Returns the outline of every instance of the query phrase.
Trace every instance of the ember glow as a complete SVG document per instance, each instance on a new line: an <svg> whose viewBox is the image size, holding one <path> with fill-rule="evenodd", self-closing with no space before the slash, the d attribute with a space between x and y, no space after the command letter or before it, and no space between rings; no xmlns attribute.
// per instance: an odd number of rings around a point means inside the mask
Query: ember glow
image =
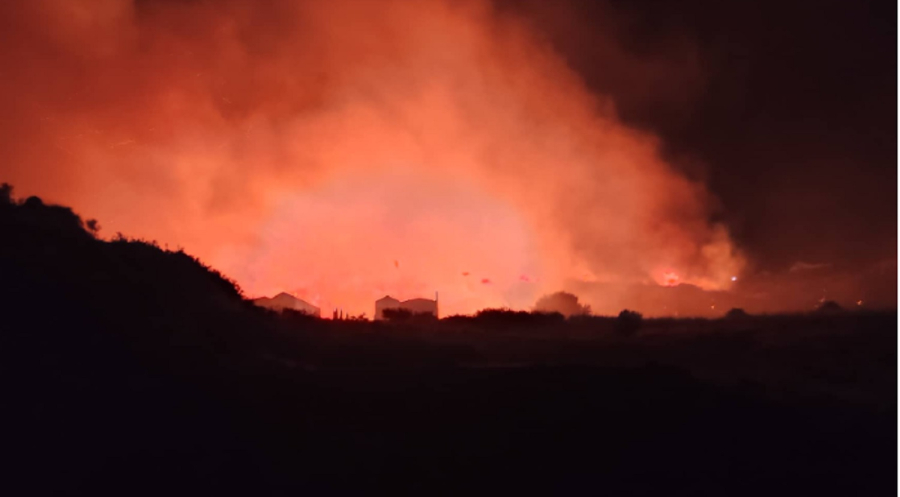
<svg viewBox="0 0 900 497"><path fill-rule="evenodd" d="M39 0L2 3L0 59L5 74L0 83L2 180L15 184L19 191L70 205L87 217L99 218L107 237L119 232L186 249L238 281L249 297L289 291L320 306L371 315L373 300L386 294L402 299L440 293L442 315L492 306L528 307L542 294L566 288L573 281L694 285L707 290L727 290L745 265L723 225L709 223L711 199L703 186L678 174L660 157L658 138L621 125L611 99L591 92L530 25L481 1L306 1L145 2L133 0Z"/></svg>
<svg viewBox="0 0 900 497"><path fill-rule="evenodd" d="M676 273L671 271L663 273L660 284L664 286L669 286L671 287L676 286L680 283L680 279Z"/></svg>

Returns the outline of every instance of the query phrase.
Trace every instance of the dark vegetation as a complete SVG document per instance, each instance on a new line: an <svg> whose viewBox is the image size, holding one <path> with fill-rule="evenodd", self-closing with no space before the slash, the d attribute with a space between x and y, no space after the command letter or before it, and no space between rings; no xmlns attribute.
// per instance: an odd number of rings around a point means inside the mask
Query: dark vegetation
<svg viewBox="0 0 900 497"><path fill-rule="evenodd" d="M432 321L436 321L434 314L427 312L414 312L407 309L395 308L397 309L383 309L383 315L384 319L393 323L408 323L412 322L419 323L427 323Z"/></svg>
<svg viewBox="0 0 900 497"><path fill-rule="evenodd" d="M247 303L234 283L183 252L162 250L153 242L117 237L109 242L97 238L98 224L34 197L18 202L6 186L0 189L1 355L4 372L6 495L291 495L378 494L394 491L419 494L796 495L888 495L896 493L896 313L829 312L789 316L754 316L730 312L728 319L646 319L631 310L614 317L486 310L471 317L455 316L439 320L397 315L387 322L321 320L297 312L273 313Z"/></svg>
<svg viewBox="0 0 900 497"><path fill-rule="evenodd" d="M638 312L625 309L619 313L616 323L616 329L620 334L627 335L633 335L639 330L642 324L643 316Z"/></svg>
<svg viewBox="0 0 900 497"><path fill-rule="evenodd" d="M827 314L830 313L837 313L843 311L843 308L835 301L828 300L821 303L817 308L818 312Z"/></svg>
<svg viewBox="0 0 900 497"><path fill-rule="evenodd" d="M725 315L726 319L737 320L745 319L749 317L749 315L744 309L740 308L733 308L728 311Z"/></svg>
<svg viewBox="0 0 900 497"><path fill-rule="evenodd" d="M559 313L567 317L582 315L591 315L590 305L581 304L577 296L567 292L557 292L541 297L535 304L535 311L543 313Z"/></svg>

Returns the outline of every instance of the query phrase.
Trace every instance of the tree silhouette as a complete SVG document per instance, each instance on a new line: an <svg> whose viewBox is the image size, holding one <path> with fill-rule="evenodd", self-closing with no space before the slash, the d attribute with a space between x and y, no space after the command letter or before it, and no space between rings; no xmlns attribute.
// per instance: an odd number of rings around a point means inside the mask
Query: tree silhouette
<svg viewBox="0 0 900 497"><path fill-rule="evenodd" d="M559 291L555 293L543 296L536 302L534 311L544 313L559 313L566 317L581 315L589 315L591 311L589 305L582 305L576 295L566 292Z"/></svg>
<svg viewBox="0 0 900 497"><path fill-rule="evenodd" d="M629 336L635 334L640 328L642 324L643 318L642 314L636 311L626 310L621 311L616 320L615 328L618 333Z"/></svg>
<svg viewBox="0 0 900 497"><path fill-rule="evenodd" d="M90 219L85 222L86 229L87 228L92 234L97 235L100 229L100 225L96 219Z"/></svg>
<svg viewBox="0 0 900 497"><path fill-rule="evenodd" d="M742 319L748 317L749 315L744 309L740 308L733 308L727 312L725 316L728 319Z"/></svg>
<svg viewBox="0 0 900 497"><path fill-rule="evenodd" d="M10 205L14 203L13 194L13 186L7 183L2 183L0 186L0 205Z"/></svg>

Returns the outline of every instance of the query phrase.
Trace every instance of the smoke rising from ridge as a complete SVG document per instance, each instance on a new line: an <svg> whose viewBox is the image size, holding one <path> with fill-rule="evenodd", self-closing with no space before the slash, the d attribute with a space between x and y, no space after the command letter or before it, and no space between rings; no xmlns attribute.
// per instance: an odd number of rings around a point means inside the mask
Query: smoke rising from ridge
<svg viewBox="0 0 900 497"><path fill-rule="evenodd" d="M660 156L658 139L620 124L611 99L589 92L580 79L529 23L480 1L226 1L43 0L0 5L0 65L7 76L0 83L0 100L7 111L0 119L0 173L23 193L38 194L100 220L107 235L117 231L184 248L237 280L251 296L289 290L322 306L339 305L352 312L371 312L372 300L387 293L402 299L441 292L441 313L468 312L487 306L527 307L540 295L564 288L572 281L664 284L665 273L677 272L680 281L709 289L725 289L744 264L723 226L709 223L711 200L703 186L675 172Z"/></svg>

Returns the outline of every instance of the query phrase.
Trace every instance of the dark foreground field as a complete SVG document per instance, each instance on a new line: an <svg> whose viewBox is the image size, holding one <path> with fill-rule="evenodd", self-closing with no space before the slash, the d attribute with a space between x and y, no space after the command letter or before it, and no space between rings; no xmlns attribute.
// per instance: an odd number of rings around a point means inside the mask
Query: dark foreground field
<svg viewBox="0 0 900 497"><path fill-rule="evenodd" d="M0 362L4 369L4 495L364 495L394 493L434 494L655 495L896 495L896 312L846 313L719 320L645 321L639 329L621 330L613 319L562 320L558 317L494 314L480 318L402 323L330 322L267 313L243 301L232 284L184 253L163 251L149 243L123 239L99 241L69 209L0 198L0 276Z"/></svg>
<svg viewBox="0 0 900 497"><path fill-rule="evenodd" d="M24 353L13 371L15 383L7 396L16 479L37 494L234 494L238 495L369 494L401 490L427 494L508 493L647 495L662 493L680 495L887 495L895 493L896 403L893 375L894 315L844 318L847 329L827 333L793 350L767 350L746 338L707 337L710 347L721 347L720 362L698 364L699 377L679 355L704 346L694 337L667 354L633 336L632 343L580 343L581 348L606 347L623 355L609 366L585 353L574 355L570 364L555 350L551 361L529 365L476 364L467 349L453 348L463 360L455 367L445 354L430 367L419 359L436 356L440 349L394 338L364 337L365 350L354 349L342 338L348 356L340 356L332 339L306 340L306 346L329 350L316 365L314 353L295 363L285 358L243 356L243 363L183 349L150 356L125 349L81 351L76 359L44 342L44 353ZM411 353L408 365L378 364L378 357L394 359ZM530 355L538 359L554 341L522 339L542 347ZM826 350L834 344L829 356L805 357ZM557 349L573 343L560 339Z"/></svg>

